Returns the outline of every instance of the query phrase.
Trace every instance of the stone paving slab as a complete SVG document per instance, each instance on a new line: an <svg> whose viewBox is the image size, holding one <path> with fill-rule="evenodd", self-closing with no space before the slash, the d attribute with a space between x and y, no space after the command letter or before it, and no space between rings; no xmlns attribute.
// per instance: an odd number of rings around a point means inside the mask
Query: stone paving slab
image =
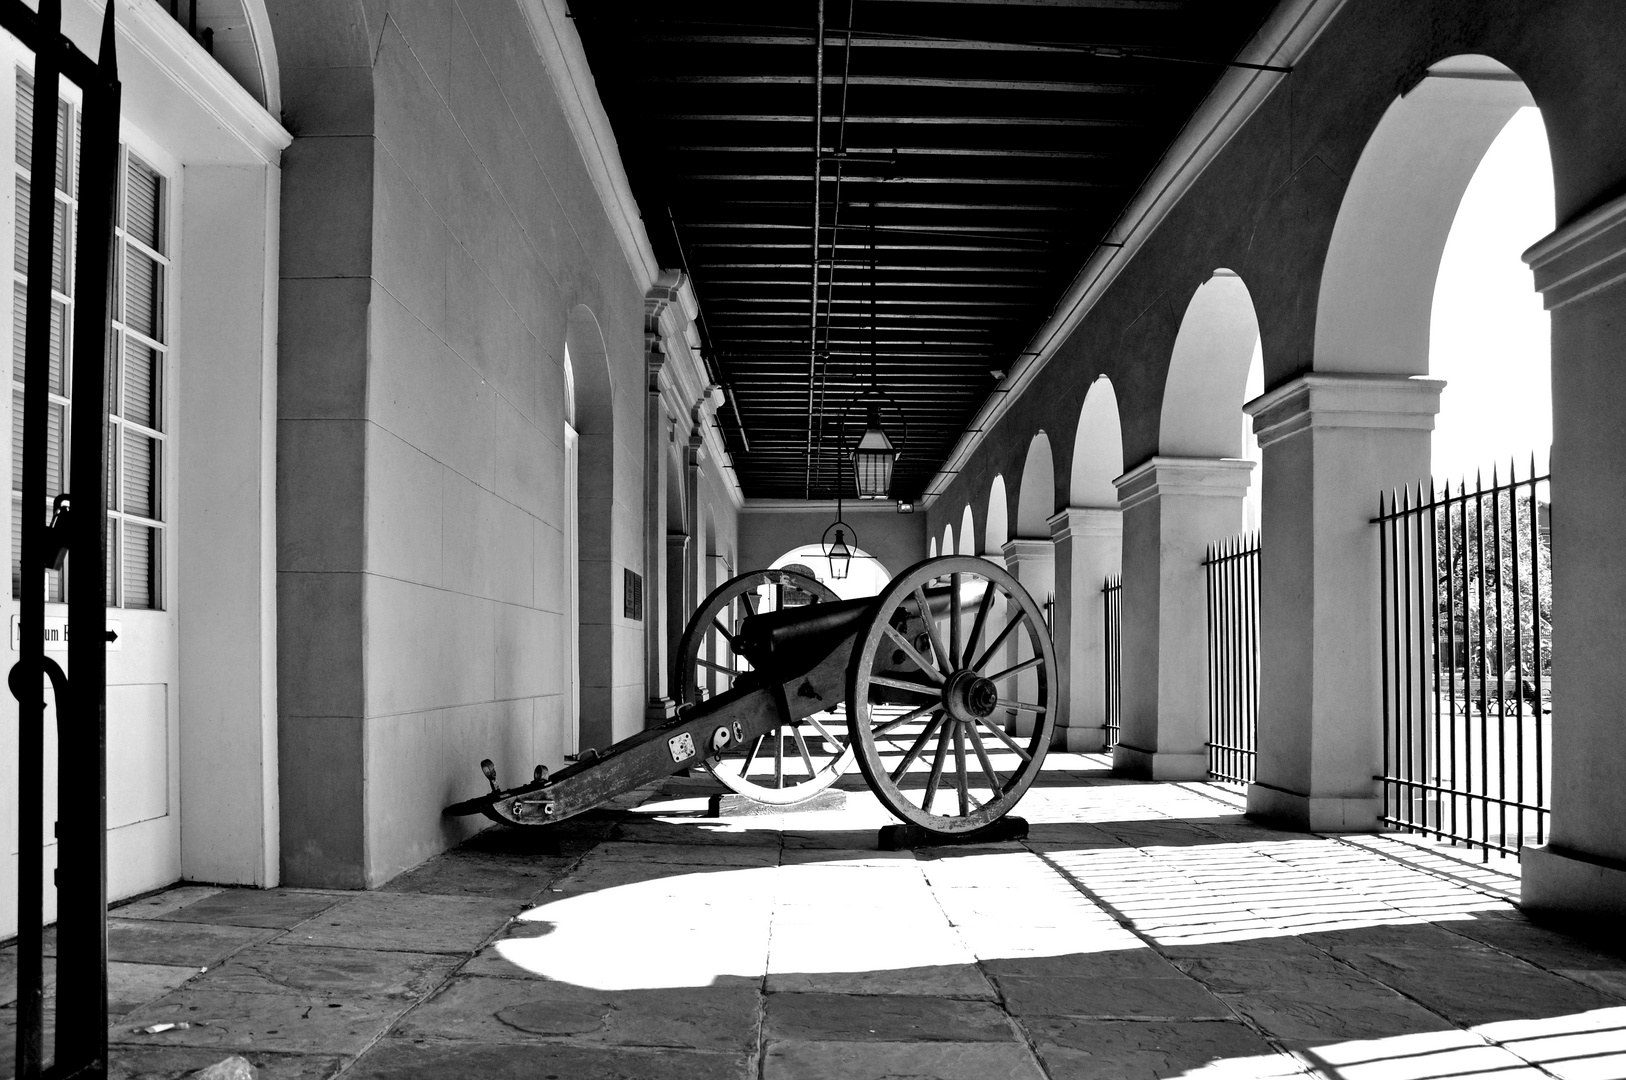
<svg viewBox="0 0 1626 1080"><path fill-rule="evenodd" d="M840 972L790 972L770 971L766 980L766 988L773 993L834 993L880 995L920 995L943 998L972 998L993 1000L997 995L988 980L973 964L942 965Z"/></svg>
<svg viewBox="0 0 1626 1080"><path fill-rule="evenodd" d="M1109 1021L1044 1018L1028 1022L1029 1033L1052 1080L1096 1080L1103 1077L1131 1080L1186 1076L1216 1062L1232 1063L1237 1079L1301 1075L1304 1067L1298 1060L1279 1052L1245 1024L1238 1021L1184 1022Z"/></svg>
<svg viewBox="0 0 1626 1080"><path fill-rule="evenodd" d="M331 892L310 892L292 889L259 890L255 889L230 889L218 891L171 911L153 914L146 917L168 921L280 929L286 929L345 901L345 895Z"/></svg>
<svg viewBox="0 0 1626 1080"><path fill-rule="evenodd" d="M1056 1016L1132 1019L1232 1018L1232 1011L1199 983L1176 973L1174 978L1115 977L1108 979L1086 978L1040 978L1001 976L994 978L1008 1010L1019 1017Z"/></svg>
<svg viewBox="0 0 1626 1080"><path fill-rule="evenodd" d="M1509 955L1488 949L1452 950L1443 958L1438 950L1423 948L1370 949L1362 951L1344 950L1340 957L1347 963L1460 1025L1469 1026L1504 1020L1548 1017L1616 1006L1619 999L1535 967Z"/></svg>
<svg viewBox="0 0 1626 1080"><path fill-rule="evenodd" d="M457 956L412 952L292 946L274 942L244 949L219 966L197 977L193 988L228 993L313 994L333 996L334 1000L399 1002L403 1008L422 999L448 978L461 961Z"/></svg>
<svg viewBox="0 0 1626 1080"><path fill-rule="evenodd" d="M406 1014L391 1035L415 1039L457 1039L510 1043L565 1040L578 1043L694 1049L748 1053L756 1050L759 995L755 987L691 987L607 992L556 982L459 976L431 999Z"/></svg>
<svg viewBox="0 0 1626 1080"><path fill-rule="evenodd" d="M1009 1042L1018 1036L1003 1010L991 1002L906 995L852 995L809 993L778 993L767 996L764 1038L775 1041L856 1041Z"/></svg>
<svg viewBox="0 0 1626 1080"><path fill-rule="evenodd" d="M144 964L156 964L197 968L212 967L239 949L268 941L282 932L275 929L189 923L151 919L136 920L108 919L108 955L110 961ZM47 947L54 955L54 935L47 940Z"/></svg>
<svg viewBox="0 0 1626 1080"><path fill-rule="evenodd" d="M110 1048L109 1080L183 1080L194 1075L196 1071L218 1062L232 1052L218 1049L173 1046L143 1047L121 1045ZM327 1080L338 1072L345 1059L332 1055L308 1055L245 1051L240 1053L257 1069L260 1080Z"/></svg>
<svg viewBox="0 0 1626 1080"><path fill-rule="evenodd" d="M1044 1075L1027 1046L1014 1043L958 1043L786 1041L769 1043L762 1067L762 1080L958 1080L1044 1080Z"/></svg>
<svg viewBox="0 0 1626 1080"><path fill-rule="evenodd" d="M513 901L471 896L423 896L411 894L363 893L293 927L279 940L284 944L384 950L407 948L422 952L471 953L517 913Z"/></svg>
<svg viewBox="0 0 1626 1080"><path fill-rule="evenodd" d="M179 987L190 979L199 976L199 968L156 964L141 964L113 961L108 963L108 1003L110 1016L120 1016Z"/></svg>
<svg viewBox="0 0 1626 1080"><path fill-rule="evenodd" d="M1451 1029L1449 1022L1390 989L1353 980L1345 985L1319 985L1313 991L1303 990L1288 992L1254 988L1243 994L1225 995L1225 1002L1289 1048Z"/></svg>
<svg viewBox="0 0 1626 1080"><path fill-rule="evenodd" d="M1181 976L1182 970L1154 950L1137 942L1130 948L1052 955L997 957L982 961L983 969L996 977L1081 978L1112 980L1124 977L1151 978L1176 978Z"/></svg>
<svg viewBox="0 0 1626 1080"><path fill-rule="evenodd" d="M752 1080L755 1073L755 1055L709 1053L694 1051L536 1044L432 1043L389 1038L380 1042L344 1073L345 1080Z"/></svg>
<svg viewBox="0 0 1626 1080"><path fill-rule="evenodd" d="M520 903L532 902L549 885L564 875L575 860L561 857L539 857L533 858L453 851L437 856L415 869L399 876L384 886L381 892L475 896L509 900Z"/></svg>
<svg viewBox="0 0 1626 1080"><path fill-rule="evenodd" d="M121 1018L109 1027L109 1042L153 1046L183 1046L356 1056L379 1037L405 1009L403 1002L343 998L339 995L236 993L200 988L184 987ZM185 1023L190 1026L152 1034L141 1033L140 1029L159 1023Z"/></svg>
<svg viewBox="0 0 1626 1080"><path fill-rule="evenodd" d="M110 909L110 917L124 919L157 918L168 914L180 908L221 892L221 888L213 886L179 885L158 893L114 905Z"/></svg>

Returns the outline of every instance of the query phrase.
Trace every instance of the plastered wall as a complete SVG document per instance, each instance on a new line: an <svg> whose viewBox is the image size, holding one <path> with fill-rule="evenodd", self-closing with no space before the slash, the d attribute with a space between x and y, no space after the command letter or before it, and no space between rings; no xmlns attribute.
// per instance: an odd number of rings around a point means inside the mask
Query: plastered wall
<svg viewBox="0 0 1626 1080"><path fill-rule="evenodd" d="M283 58L286 123L296 136L285 160L278 488L283 881L293 885L376 886L483 825L481 819L442 819L441 807L484 789L477 762L491 756L505 786L523 781L536 763L559 767L568 712L566 514L562 353L570 334L582 439L580 548L595 555L592 578L582 581L584 645L601 664L583 686L583 705L626 733L642 723L644 627L621 613L621 569L643 567L643 290L623 254L518 4L434 2L271 6Z"/></svg>

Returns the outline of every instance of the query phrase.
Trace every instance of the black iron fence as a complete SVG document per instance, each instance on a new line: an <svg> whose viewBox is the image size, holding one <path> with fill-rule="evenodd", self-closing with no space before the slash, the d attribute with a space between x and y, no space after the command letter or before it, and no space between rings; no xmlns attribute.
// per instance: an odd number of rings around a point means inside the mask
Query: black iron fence
<svg viewBox="0 0 1626 1080"><path fill-rule="evenodd" d="M1118 743L1121 733L1122 639L1122 582L1120 576L1115 575L1105 578L1102 589L1104 620L1104 651L1103 706L1104 749L1109 751Z"/></svg>
<svg viewBox="0 0 1626 1080"><path fill-rule="evenodd" d="M1514 466L1504 483L1494 471L1490 483L1424 492L1421 487L1378 499L1384 704L1383 822L1502 855L1515 855L1523 843L1545 841L1550 787L1551 594L1548 475L1537 474L1533 458L1523 480Z"/></svg>
<svg viewBox="0 0 1626 1080"><path fill-rule="evenodd" d="M26 293L20 316L23 345L20 463L21 513L18 655L7 682L18 703L18 837L15 1076L37 1080L46 1072L43 954L45 795L45 684L55 698L59 746L56 821L55 1059L47 1075L101 1078L107 1075L105 593L108 313L121 92L114 52L114 7L106 6L98 57L94 61L61 34L61 0L40 0L37 13L19 0L0 0L0 26L35 53L32 108L17 119L33 197L25 220L16 222L16 246L26 268ZM75 399L68 438L69 492L48 500L47 477L51 449L49 383L52 361L54 268L66 264L70 241L77 295L72 314L71 378ZM77 228L71 238L56 229L55 187L60 136L58 120L63 80L82 90ZM78 630L69 640L67 670L44 654L45 584L48 569L64 569L71 573L67 595L69 626ZM53 503L59 512L48 527L45 516Z"/></svg>
<svg viewBox="0 0 1626 1080"><path fill-rule="evenodd" d="M1259 675L1259 586L1260 534L1252 532L1209 547L1203 562L1207 578L1209 738L1209 776L1215 780L1248 785L1255 777Z"/></svg>

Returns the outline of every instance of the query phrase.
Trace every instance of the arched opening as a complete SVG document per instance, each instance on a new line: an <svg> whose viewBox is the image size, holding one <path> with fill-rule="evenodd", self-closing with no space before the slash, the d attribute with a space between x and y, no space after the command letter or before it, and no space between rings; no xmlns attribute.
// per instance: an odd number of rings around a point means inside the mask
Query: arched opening
<svg viewBox="0 0 1626 1080"><path fill-rule="evenodd" d="M958 553L956 549L952 524L945 524L943 535L941 553L945 555L954 554Z"/></svg>
<svg viewBox="0 0 1626 1080"><path fill-rule="evenodd" d="M1116 508L1119 500L1113 481L1124 472L1122 431L1117 399L1111 380L1102 374L1092 383L1084 398L1075 435L1069 485L1069 502L1071 506L1089 508Z"/></svg>
<svg viewBox="0 0 1626 1080"><path fill-rule="evenodd" d="M1023 538L1049 539L1050 531L1049 520L1055 511L1055 481L1053 457L1048 435L1041 431L1031 440L1022 472L1018 497L1016 536Z"/></svg>
<svg viewBox="0 0 1626 1080"><path fill-rule="evenodd" d="M989 559L1002 562L1004 546L1010 538L1008 526L1008 494L1002 475L996 475L990 489L985 517L983 552Z"/></svg>
<svg viewBox="0 0 1626 1080"><path fill-rule="evenodd" d="M575 398L575 382L568 341L562 359L564 421L563 430L565 505L563 509L563 556L567 568L578 567L580 559L579 439ZM568 682L563 731L561 735L562 754L575 753L579 748L581 711L580 626L580 575L566 572L563 576L565 583L565 669Z"/></svg>
<svg viewBox="0 0 1626 1080"><path fill-rule="evenodd" d="M1446 382L1431 442L1431 472L1441 480L1471 478L1476 471L1499 467L1503 478L1511 460L1526 470L1532 453L1544 467L1552 437L1550 317L1532 283L1520 253L1554 229L1553 176L1545 129L1538 108L1518 109L1489 146L1465 189L1441 255L1430 318L1428 373Z"/></svg>
<svg viewBox="0 0 1626 1080"><path fill-rule="evenodd" d="M606 545L582 545L579 538L612 536L615 447L611 383L607 349L596 317L586 305L576 305L567 322L565 348L570 358L570 400L575 419L577 503L574 520L578 541L575 561L566 566L565 580L575 577L576 599L578 718L574 738L578 746L605 746L626 732L613 732L613 626L621 590L610 551Z"/></svg>
<svg viewBox="0 0 1626 1080"><path fill-rule="evenodd" d="M962 515L959 536L959 547L957 553L963 555L977 555L976 535L972 509L969 504L964 509Z"/></svg>
<svg viewBox="0 0 1626 1080"><path fill-rule="evenodd" d="M853 547L847 577L843 579L835 579L831 574L824 547L819 544L801 545L785 553L771 563L769 569L792 568L813 577L829 588L841 599L855 599L877 595L891 579L891 575L877 558L860 548Z"/></svg>
<svg viewBox="0 0 1626 1080"><path fill-rule="evenodd" d="M686 499L684 472L679 452L675 446L668 445L665 456L666 480L665 520L666 526L665 581L665 609L668 652L672 665L679 662L679 645L690 614L686 588L687 566L691 558L690 545L694 542L685 511Z"/></svg>
<svg viewBox="0 0 1626 1080"><path fill-rule="evenodd" d="M1199 458L1236 458L1242 456L1242 411L1250 365L1259 343L1259 328L1251 297L1240 276L1222 267L1200 286L1189 302L1174 344L1165 388L1160 422L1159 453L1168 456Z"/></svg>
<svg viewBox="0 0 1626 1080"><path fill-rule="evenodd" d="M938 555L938 543L936 538L932 537L929 541L928 552L928 558L936 558Z"/></svg>

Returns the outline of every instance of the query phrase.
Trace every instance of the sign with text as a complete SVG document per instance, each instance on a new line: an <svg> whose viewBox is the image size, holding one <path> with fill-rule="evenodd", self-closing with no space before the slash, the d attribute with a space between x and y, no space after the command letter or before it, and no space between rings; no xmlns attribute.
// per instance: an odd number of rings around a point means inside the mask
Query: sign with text
<svg viewBox="0 0 1626 1080"><path fill-rule="evenodd" d="M44 620L45 650L50 651L66 651L68 646L68 619L64 616L48 616ZM122 647L122 624L114 620L107 620L106 628L110 635L106 646L109 651L120 651ZM20 616L13 614L10 621L10 650L17 653L20 649L21 633Z"/></svg>

